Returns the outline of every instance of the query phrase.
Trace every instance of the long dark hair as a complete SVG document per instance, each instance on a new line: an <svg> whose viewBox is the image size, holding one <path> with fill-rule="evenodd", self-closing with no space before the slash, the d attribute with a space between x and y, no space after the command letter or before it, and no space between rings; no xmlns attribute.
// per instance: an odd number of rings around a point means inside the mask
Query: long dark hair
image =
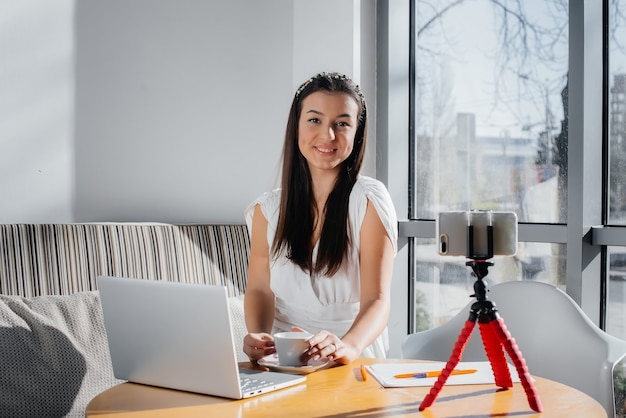
<svg viewBox="0 0 626 418"><path fill-rule="evenodd" d="M349 197L363 163L367 134L367 117L365 100L358 86L348 77L339 73L321 73L304 82L296 91L289 114L283 148L282 186L280 209L277 228L272 246L272 255L276 256L284 251L289 259L310 274L321 274L332 276L339 270L347 253L351 240L348 231L348 209ZM358 125L351 154L343 163L334 187L326 201L324 222L322 227L316 261L312 258L314 244L312 240L316 211L311 176L307 162L298 147L298 125L302 108L302 100L312 93L320 91L349 94L359 105Z"/></svg>

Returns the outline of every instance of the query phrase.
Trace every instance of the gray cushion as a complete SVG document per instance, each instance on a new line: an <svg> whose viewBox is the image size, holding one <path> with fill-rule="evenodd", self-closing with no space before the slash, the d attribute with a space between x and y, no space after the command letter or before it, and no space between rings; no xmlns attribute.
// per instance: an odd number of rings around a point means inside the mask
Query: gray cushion
<svg viewBox="0 0 626 418"><path fill-rule="evenodd" d="M72 295L29 298L0 295L0 415L8 417L83 417L86 406L94 396L119 382L113 375L98 292L81 292Z"/></svg>

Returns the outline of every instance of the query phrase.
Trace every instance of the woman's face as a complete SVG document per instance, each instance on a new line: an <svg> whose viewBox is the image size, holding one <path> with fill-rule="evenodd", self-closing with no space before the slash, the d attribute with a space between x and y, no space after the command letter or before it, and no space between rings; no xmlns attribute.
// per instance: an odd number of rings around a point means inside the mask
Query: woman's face
<svg viewBox="0 0 626 418"><path fill-rule="evenodd" d="M298 126L299 133L298 142L299 149L307 161L312 174L319 172L332 172L336 174L339 172L341 163L349 157L353 149L354 140L358 125L358 116L359 108L357 103L350 95L343 93L332 93L319 91L311 94L304 98L301 104L302 108Z"/></svg>

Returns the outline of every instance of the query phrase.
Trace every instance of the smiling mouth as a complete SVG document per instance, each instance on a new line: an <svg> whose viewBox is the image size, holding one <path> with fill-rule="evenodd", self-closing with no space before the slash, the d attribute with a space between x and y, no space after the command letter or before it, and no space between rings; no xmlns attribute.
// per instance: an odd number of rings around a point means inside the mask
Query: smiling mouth
<svg viewBox="0 0 626 418"><path fill-rule="evenodd" d="M333 148L315 147L315 149L319 152L323 154L333 154L336 150Z"/></svg>

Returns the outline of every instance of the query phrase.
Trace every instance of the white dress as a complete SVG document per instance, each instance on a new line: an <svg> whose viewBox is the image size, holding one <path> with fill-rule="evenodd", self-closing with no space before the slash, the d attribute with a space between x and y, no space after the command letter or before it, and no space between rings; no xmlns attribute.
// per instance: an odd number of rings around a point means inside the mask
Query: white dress
<svg viewBox="0 0 626 418"><path fill-rule="evenodd" d="M386 230L392 244L395 256L397 249L397 216L389 193L381 182L370 177L360 176L354 186L350 196L348 213L351 232L354 244L348 258L338 272L333 277L319 276L312 276L283 256L270 260L270 285L275 297L275 313L273 332L288 331L293 326L298 326L312 333L325 329L340 337L348 331L359 311L360 277L359 266L360 230L365 214L368 200L373 204ZM276 189L259 197L246 209L245 216L249 231L251 231L254 208L258 203L268 222L267 241L272 245L277 225L280 202L280 190ZM388 340L386 327L384 332L368 347L362 352L361 357L385 358L388 350ZM317 249L317 245L313 255L315 259Z"/></svg>

